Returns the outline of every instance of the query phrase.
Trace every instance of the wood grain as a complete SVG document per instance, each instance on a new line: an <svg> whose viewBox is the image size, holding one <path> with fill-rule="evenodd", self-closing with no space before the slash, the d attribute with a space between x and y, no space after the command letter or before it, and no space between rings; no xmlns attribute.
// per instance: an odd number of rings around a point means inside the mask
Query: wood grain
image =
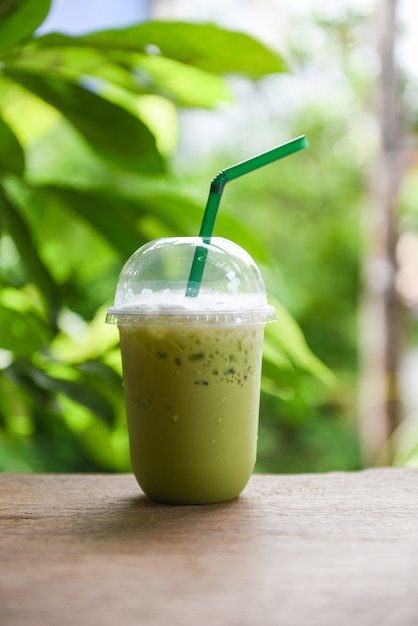
<svg viewBox="0 0 418 626"><path fill-rule="evenodd" d="M143 497L131 475L0 475L0 626L38 626L179 625L256 626L260 625L407 626L418 625L418 469L377 469L360 472L310 475L253 476L244 494L236 501L216 505L194 506L162 506Z"/></svg>

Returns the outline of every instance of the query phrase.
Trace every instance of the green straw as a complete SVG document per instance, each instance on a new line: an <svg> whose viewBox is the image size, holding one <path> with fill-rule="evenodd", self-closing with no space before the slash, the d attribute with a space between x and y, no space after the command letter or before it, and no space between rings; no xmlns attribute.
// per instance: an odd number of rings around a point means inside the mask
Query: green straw
<svg viewBox="0 0 418 626"><path fill-rule="evenodd" d="M204 243L209 243L213 232L216 218L222 194L224 188L226 183L239 177L305 148L309 146L307 138L303 135L292 140L263 153L231 166L220 171L218 175L212 181L208 198L199 234ZM190 273L185 296L194 297L198 295L205 265L208 249L202 246L198 246L195 253Z"/></svg>

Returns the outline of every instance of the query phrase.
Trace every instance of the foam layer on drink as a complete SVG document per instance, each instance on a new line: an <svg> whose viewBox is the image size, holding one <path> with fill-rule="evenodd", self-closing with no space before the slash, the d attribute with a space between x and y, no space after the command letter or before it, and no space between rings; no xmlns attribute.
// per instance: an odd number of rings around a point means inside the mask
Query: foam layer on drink
<svg viewBox="0 0 418 626"><path fill-rule="evenodd" d="M197 298L185 297L184 291L164 290L156 293L150 289L142 289L141 293L128 298L124 295L124 302L118 306L118 294L115 299L115 306L109 309L106 321L120 325L136 325L161 323L188 324L193 323L200 324L205 323L244 324L264 324L275 320L274 308L267 304L267 298L258 294L247 294L201 293Z"/></svg>

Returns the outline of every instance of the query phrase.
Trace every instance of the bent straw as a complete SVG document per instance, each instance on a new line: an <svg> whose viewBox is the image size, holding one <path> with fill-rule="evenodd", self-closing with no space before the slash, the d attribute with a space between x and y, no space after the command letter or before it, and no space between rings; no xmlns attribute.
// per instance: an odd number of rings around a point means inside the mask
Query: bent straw
<svg viewBox="0 0 418 626"><path fill-rule="evenodd" d="M199 234L204 243L209 243L212 235L221 198L226 183L263 166L269 164L293 153L309 146L307 138L303 135L272 149L231 166L220 171L218 175L212 181L208 198ZM207 248L202 246L198 246L195 252L185 296L194 297L198 295L208 252Z"/></svg>

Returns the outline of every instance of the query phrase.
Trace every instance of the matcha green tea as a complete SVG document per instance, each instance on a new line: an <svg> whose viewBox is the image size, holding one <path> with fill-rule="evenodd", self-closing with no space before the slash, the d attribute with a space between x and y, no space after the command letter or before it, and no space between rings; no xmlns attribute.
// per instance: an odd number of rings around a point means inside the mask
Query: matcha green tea
<svg viewBox="0 0 418 626"><path fill-rule="evenodd" d="M136 252L125 265L119 277L114 306L108 310L107 321L118 325L120 334L125 398L132 468L140 487L150 498L164 503L191 504L221 502L237 497L247 484L254 467L256 456L263 337L265 324L275 319L273 308L267 304L263 281L255 263L242 248L225 239L213 237L209 243L200 238L174 238L151 241ZM199 289L191 288L196 297L186 297L186 290L190 288L189 274L193 259L204 254L205 265Z"/></svg>
<svg viewBox="0 0 418 626"><path fill-rule="evenodd" d="M264 284L259 269L247 252L229 240L213 236L216 216L226 183L309 146L304 135L221 170L212 181L198 237L163 238L149 242L137 250L126 263L119 277L114 304L107 312L106 322L118 325L120 331L124 385L132 466L139 485L149 497L162 502L181 504L220 502L237 497L245 486L253 470L256 454L263 335L265 325L275 320L274 308L268 305Z"/></svg>
<svg viewBox="0 0 418 626"><path fill-rule="evenodd" d="M165 502L199 503L224 501L238 496L247 483L255 465L259 406L261 365L264 325L219 327L215 326L154 326L120 327L125 395L133 471L140 486L151 498Z"/></svg>

